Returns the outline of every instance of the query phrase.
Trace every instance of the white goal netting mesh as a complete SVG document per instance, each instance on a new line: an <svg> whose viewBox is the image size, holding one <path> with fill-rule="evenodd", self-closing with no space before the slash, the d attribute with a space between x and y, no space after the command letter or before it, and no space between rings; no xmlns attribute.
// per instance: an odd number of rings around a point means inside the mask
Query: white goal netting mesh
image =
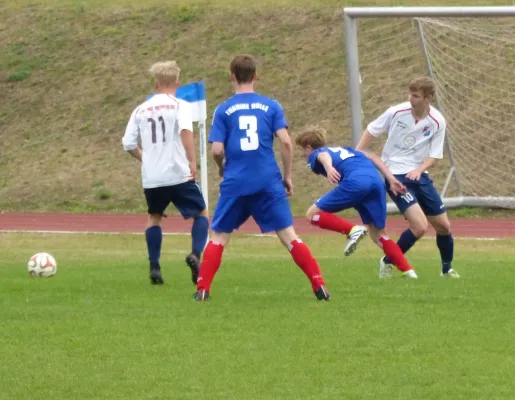
<svg viewBox="0 0 515 400"><path fill-rule="evenodd" d="M438 100L434 105L442 111L447 121L447 137L455 167L455 179L450 181L445 197L467 196L485 199L485 207L492 197L505 197L501 205L513 208L515 195L515 75L515 18L449 18L441 19L419 18L425 45L437 86ZM416 20L405 18L358 18L358 35L362 96L363 126L379 115L389 106L407 100L407 83L415 76L428 73ZM449 153L445 159L437 165L431 174L440 191L443 187L451 167ZM374 150L379 151L384 141L374 144Z"/></svg>

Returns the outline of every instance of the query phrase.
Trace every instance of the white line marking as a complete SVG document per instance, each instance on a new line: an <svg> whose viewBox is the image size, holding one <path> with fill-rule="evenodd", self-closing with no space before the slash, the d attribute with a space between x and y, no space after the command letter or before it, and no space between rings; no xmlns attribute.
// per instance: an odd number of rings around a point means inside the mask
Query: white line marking
<svg viewBox="0 0 515 400"><path fill-rule="evenodd" d="M0 229L0 233L28 233L51 234L83 234L106 235L143 235L145 232L110 232L88 231L75 231L53 230L4 230ZM497 238L489 237L454 237L454 239L459 240L495 241L513 239L512 237L501 237ZM236 235L251 237L277 238L276 234L257 234L239 233L235 232ZM176 236L190 236L190 233L172 232L163 232L163 235ZM423 237L422 240L434 240L434 237ZM307 236L313 236L311 233Z"/></svg>
<svg viewBox="0 0 515 400"><path fill-rule="evenodd" d="M111 232L89 231L75 231L53 230L4 230L0 229L0 233L27 233L50 234L83 234L106 235L144 235L144 232ZM248 234L234 233L238 235L256 237L278 237L274 234ZM178 236L190 236L190 233L174 232L163 232L163 235Z"/></svg>

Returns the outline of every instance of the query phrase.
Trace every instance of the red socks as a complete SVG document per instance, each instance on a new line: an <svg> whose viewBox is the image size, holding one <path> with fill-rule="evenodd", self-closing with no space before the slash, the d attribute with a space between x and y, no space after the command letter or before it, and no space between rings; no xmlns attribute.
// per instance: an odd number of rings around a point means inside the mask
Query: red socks
<svg viewBox="0 0 515 400"><path fill-rule="evenodd" d="M398 245L393 241L384 235L383 237L379 238L379 242L385 254L392 262L401 272L405 272L412 269Z"/></svg>
<svg viewBox="0 0 515 400"><path fill-rule="evenodd" d="M328 212L323 212L323 211L316 214L312 217L311 224L318 226L322 229L329 230L337 232L348 235L351 230L355 225L349 222L342 219L335 215Z"/></svg>
<svg viewBox="0 0 515 400"><path fill-rule="evenodd" d="M219 268L221 264L222 254L224 249L223 245L209 241L203 255L202 260L200 267L199 276L197 282L197 290L205 290L209 291L210 287L215 275Z"/></svg>
<svg viewBox="0 0 515 400"><path fill-rule="evenodd" d="M308 247L299 239L295 239L288 247L294 261L301 269L310 281L314 291L320 286L324 285L324 281L318 263L311 253ZM221 264L222 254L224 249L223 245L209 241L202 258L197 285L197 290L205 290L209 291L215 275Z"/></svg>
<svg viewBox="0 0 515 400"><path fill-rule="evenodd" d="M297 240L292 241L288 248L294 261L301 269L309 279L312 285L314 291L320 286L324 285L324 281L321 273L319 265L317 261L312 255L307 245L303 243L300 239L295 239Z"/></svg>

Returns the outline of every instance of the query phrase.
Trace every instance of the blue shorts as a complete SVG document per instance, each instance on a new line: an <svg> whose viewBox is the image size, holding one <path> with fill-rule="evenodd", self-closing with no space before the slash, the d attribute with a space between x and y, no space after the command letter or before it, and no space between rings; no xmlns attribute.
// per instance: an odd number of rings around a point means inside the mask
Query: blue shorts
<svg viewBox="0 0 515 400"><path fill-rule="evenodd" d="M389 189L388 183L386 183L388 193L392 200L396 205L401 213L404 213L408 208L417 203L418 203L426 216L435 216L440 215L446 212L444 205L440 196L434 185L432 180L427 173L423 173L418 181L407 179L404 174L394 176L407 187L408 193L404 194L394 195Z"/></svg>
<svg viewBox="0 0 515 400"><path fill-rule="evenodd" d="M176 185L144 189L144 193L147 201L148 209L148 214L157 214L162 215L170 203L174 205L185 219L197 217L206 207L204 199L199 185L193 181L189 181Z"/></svg>
<svg viewBox="0 0 515 400"><path fill-rule="evenodd" d="M320 209L327 212L334 213L342 211L349 208L355 208L358 212L363 223L367 225L372 224L378 229L384 229L386 225L386 189L383 181L379 179L371 179L367 176L361 177L354 177L350 179L344 178L339 185L316 202L316 206Z"/></svg>
<svg viewBox="0 0 515 400"><path fill-rule="evenodd" d="M266 189L254 194L242 196L232 196L221 193L214 212L211 229L215 232L224 233L230 233L238 229L251 215L263 233L281 230L289 227L293 225L293 220L289 203L285 191L269 190Z"/></svg>

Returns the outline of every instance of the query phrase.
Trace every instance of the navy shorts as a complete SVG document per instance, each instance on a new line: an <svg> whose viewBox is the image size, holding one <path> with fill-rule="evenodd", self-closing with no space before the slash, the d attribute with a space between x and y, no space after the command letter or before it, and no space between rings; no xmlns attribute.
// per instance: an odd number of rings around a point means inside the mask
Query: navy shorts
<svg viewBox="0 0 515 400"><path fill-rule="evenodd" d="M250 195L240 196L232 196L221 192L214 213L211 228L214 232L225 233L230 233L238 229L251 215L263 233L281 230L289 227L293 225L293 219L290 207L284 187L282 190L266 189Z"/></svg>
<svg viewBox="0 0 515 400"><path fill-rule="evenodd" d="M175 185L145 189L144 192L146 198L149 214L158 214L162 215L170 203L174 205L185 219L197 217L206 207L204 199L199 185L193 181L189 181Z"/></svg>
<svg viewBox="0 0 515 400"><path fill-rule="evenodd" d="M355 208L358 212L363 223L367 225L372 224L378 229L384 229L386 224L386 191L384 183L380 178L371 178L367 176L362 177L344 178L339 185L321 198L316 202L316 206L323 211L334 213L342 211L349 208Z"/></svg>
<svg viewBox="0 0 515 400"><path fill-rule="evenodd" d="M403 194L395 195L390 191L388 181L386 185L389 196L396 205L401 213L404 213L408 208L417 203L418 203L426 216L435 216L440 215L446 212L445 207L439 194L434 185L432 180L427 173L423 173L418 181L407 179L405 174L394 176L407 187L409 193Z"/></svg>

